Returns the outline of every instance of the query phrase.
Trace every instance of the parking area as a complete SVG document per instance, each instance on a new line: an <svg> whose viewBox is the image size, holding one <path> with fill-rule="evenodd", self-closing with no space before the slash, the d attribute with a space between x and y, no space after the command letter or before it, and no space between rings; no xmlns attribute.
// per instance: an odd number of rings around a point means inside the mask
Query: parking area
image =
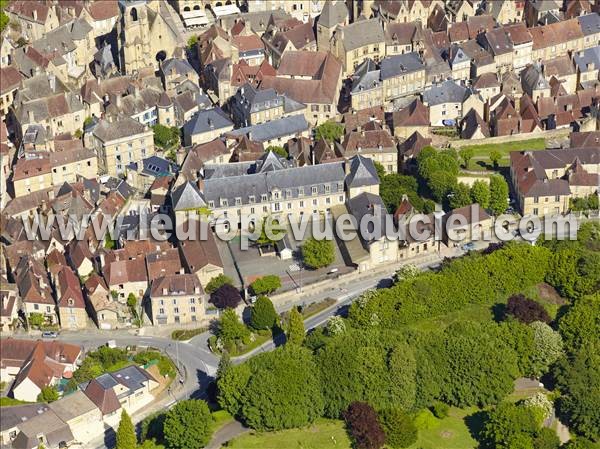
<svg viewBox="0 0 600 449"><path fill-rule="evenodd" d="M312 270L305 268L301 269L300 256L300 247L303 242L294 240L291 230L287 231L287 236L292 252L292 257L283 261L274 250L264 252L262 256L258 247L251 244L247 250L241 250L241 239L238 235L228 242L216 240L224 265L225 274L242 284L247 286L257 278L267 275L276 275L280 277L282 284L281 292L293 289L331 277L337 276L354 270L354 268L346 266L338 246L334 239L335 261L330 266L317 270ZM307 235L303 241L311 237L311 226L307 226Z"/></svg>

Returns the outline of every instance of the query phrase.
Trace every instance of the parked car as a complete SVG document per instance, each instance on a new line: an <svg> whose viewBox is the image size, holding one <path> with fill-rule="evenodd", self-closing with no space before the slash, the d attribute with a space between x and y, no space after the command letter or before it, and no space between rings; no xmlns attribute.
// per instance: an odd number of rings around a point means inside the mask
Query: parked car
<svg viewBox="0 0 600 449"><path fill-rule="evenodd" d="M462 246L462 250L465 251L470 251L475 249L475 244L471 242Z"/></svg>
<svg viewBox="0 0 600 449"><path fill-rule="evenodd" d="M58 332L54 331L45 331L41 333L42 338L57 338L58 336Z"/></svg>

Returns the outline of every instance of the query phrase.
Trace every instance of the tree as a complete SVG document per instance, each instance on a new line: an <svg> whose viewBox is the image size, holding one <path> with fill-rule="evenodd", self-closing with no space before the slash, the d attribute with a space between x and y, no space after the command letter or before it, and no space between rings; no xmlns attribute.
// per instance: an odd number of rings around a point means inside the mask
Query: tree
<svg viewBox="0 0 600 449"><path fill-rule="evenodd" d="M600 345L587 343L571 356L562 358L555 368L554 373L559 391L563 393L557 402L559 415L566 417L570 429L591 440L600 440Z"/></svg>
<svg viewBox="0 0 600 449"><path fill-rule="evenodd" d="M377 414L373 408L368 403L362 402L353 402L343 414L344 419L349 430L350 435L354 441L357 448L362 449L379 449L385 444L385 434L379 422Z"/></svg>
<svg viewBox="0 0 600 449"><path fill-rule="evenodd" d="M201 400L185 400L177 403L167 414L164 424L164 436L167 446L171 449L199 449L203 447L208 443L212 430L213 419L208 406L206 402Z"/></svg>
<svg viewBox="0 0 600 449"><path fill-rule="evenodd" d="M326 141L331 142L335 140L339 140L344 134L344 126L340 124L333 121L328 121L323 123L315 128L315 140L325 139Z"/></svg>
<svg viewBox="0 0 600 449"><path fill-rule="evenodd" d="M531 409L536 417L537 421L540 426L542 425L544 421L550 417L553 411L553 404L544 393L539 392L528 398L523 401L523 406Z"/></svg>
<svg viewBox="0 0 600 449"><path fill-rule="evenodd" d="M285 158L286 160L289 156L288 152L286 151L284 147L275 145L271 145L267 147L265 151L268 152L273 152L279 156Z"/></svg>
<svg viewBox="0 0 600 449"><path fill-rule="evenodd" d="M227 308L222 313L218 323L217 335L226 346L230 346L239 342L240 341L246 343L250 336L250 332L246 326L241 321L233 309Z"/></svg>
<svg viewBox="0 0 600 449"><path fill-rule="evenodd" d="M479 204L482 208L486 209L489 207L490 197L490 188L488 183L482 180L476 180L473 184L471 188L471 199L473 203Z"/></svg>
<svg viewBox="0 0 600 449"><path fill-rule="evenodd" d="M241 413L246 424L255 429L263 431L279 430L289 428L300 427L309 424L322 415L323 409L322 387L312 355L306 348L287 345L274 351L260 354L250 360L251 376L243 393Z"/></svg>
<svg viewBox="0 0 600 449"><path fill-rule="evenodd" d="M250 323L253 328L258 330L263 329L271 329L278 323L278 316L271 300L266 296L259 296L253 307L252 305Z"/></svg>
<svg viewBox="0 0 600 449"><path fill-rule="evenodd" d="M469 162L473 157L474 156L474 152L473 148L470 148L466 147L459 150L459 155L460 157L463 161L463 166L466 170L468 168Z"/></svg>
<svg viewBox="0 0 600 449"><path fill-rule="evenodd" d="M30 312L28 320L28 324L33 327L39 327L43 325L44 323L44 317L42 313L36 312Z"/></svg>
<svg viewBox="0 0 600 449"><path fill-rule="evenodd" d="M134 427L130 417L123 408L119 425L116 435L116 449L135 449L137 446L137 441Z"/></svg>
<svg viewBox="0 0 600 449"><path fill-rule="evenodd" d="M526 297L522 294L517 294L510 297L507 302L506 313L513 316L521 322L527 324L529 324L535 321L540 321L546 323L550 323L551 319L547 311L542 305L535 301Z"/></svg>
<svg viewBox="0 0 600 449"><path fill-rule="evenodd" d="M373 161L380 183L386 175L386 172L384 167L381 163L377 161Z"/></svg>
<svg viewBox="0 0 600 449"><path fill-rule="evenodd" d="M598 345L600 348L600 334L597 329L600 329L600 293L595 294L597 295L582 298L576 301L559 321L559 329L564 341L565 347L569 353L576 353L580 348L586 344Z"/></svg>
<svg viewBox="0 0 600 449"><path fill-rule="evenodd" d="M540 429L538 433L533 442L534 449L559 449L560 445L560 440L556 433L554 429L544 427Z"/></svg>
<svg viewBox="0 0 600 449"><path fill-rule="evenodd" d="M229 277L223 274L219 274L211 279L207 284L205 289L206 293L211 294L219 288L224 285L233 285L233 280Z"/></svg>
<svg viewBox="0 0 600 449"><path fill-rule="evenodd" d="M287 332L287 343L291 345L301 345L304 340L305 336L304 320L302 315L296 307L293 307L290 312L288 325Z"/></svg>
<svg viewBox="0 0 600 449"><path fill-rule="evenodd" d="M391 408L387 408L379 412L379 420L384 431L386 444L391 448L405 448L411 446L417 441L418 435L418 430L409 415L399 408L395 407Z"/></svg>
<svg viewBox="0 0 600 449"><path fill-rule="evenodd" d="M232 366L225 370L222 370L220 375L217 375L217 400L219 404L223 409L228 411L233 416L240 417L245 394L252 372L248 363L244 363L240 365Z"/></svg>
<svg viewBox="0 0 600 449"><path fill-rule="evenodd" d="M448 194L452 192L456 187L456 175L451 173L440 170L432 173L427 182L428 187L431 191L433 197L437 202L441 202L447 199Z"/></svg>
<svg viewBox="0 0 600 449"><path fill-rule="evenodd" d="M460 208L471 204L471 199L470 190L469 186L463 183L458 183L455 187L450 195L449 200L450 208L455 209Z"/></svg>
<svg viewBox="0 0 600 449"><path fill-rule="evenodd" d="M404 195L406 195L411 203L417 210L421 210L423 206L423 200L419 196L417 192L418 186L417 181L415 177L393 173L380 177L380 188L379 193L389 213L393 213L396 209L402 200Z"/></svg>
<svg viewBox="0 0 600 449"><path fill-rule="evenodd" d="M509 190L508 185L503 177L499 175L494 175L490 177L490 196L489 209L496 215L504 213L508 206L508 200Z"/></svg>
<svg viewBox="0 0 600 449"><path fill-rule="evenodd" d="M489 413L489 417L483 428L482 435L485 440L489 443L490 447L510 449L521 447L533 449L533 439L537 432L539 427L534 415L530 409L511 403L503 402Z"/></svg>
<svg viewBox="0 0 600 449"><path fill-rule="evenodd" d="M492 162L494 168L497 169L499 164L499 162L502 158L502 154L500 151L496 150L492 150L490 153L489 157L491 162Z"/></svg>
<svg viewBox="0 0 600 449"><path fill-rule="evenodd" d="M187 46L189 50L193 50L195 47L198 41L198 37L197 35L193 35L188 39Z"/></svg>
<svg viewBox="0 0 600 449"><path fill-rule="evenodd" d="M211 295L209 301L211 303L220 309L233 308L237 307L242 301L242 298L238 289L230 284L224 284L215 290Z"/></svg>
<svg viewBox="0 0 600 449"><path fill-rule="evenodd" d="M54 386L45 386L47 387L43 387L37 398L37 401L42 402L50 403L55 401L59 399L59 394L57 390Z"/></svg>
<svg viewBox="0 0 600 449"><path fill-rule="evenodd" d="M530 324L534 331L534 338L535 350L532 356L532 374L539 376L547 372L549 367L558 360L563 353L563 346L562 339L559 333L555 331L548 325L540 321L536 321Z"/></svg>
<svg viewBox="0 0 600 449"><path fill-rule="evenodd" d="M179 129L176 127L167 127L161 124L157 124L152 127L154 134L154 144L164 149L168 149L178 144L179 143L180 133Z"/></svg>
<svg viewBox="0 0 600 449"><path fill-rule="evenodd" d="M576 280L578 277L577 268L580 252L574 248L568 247L553 253L550 259L550 268L546 277L546 281L556 288L561 295L571 298L576 297L575 286Z"/></svg>
<svg viewBox="0 0 600 449"><path fill-rule="evenodd" d="M137 299L135 295L136 294L130 293L127 298L127 305L131 313L134 318L138 318L137 303Z"/></svg>
<svg viewBox="0 0 600 449"><path fill-rule="evenodd" d="M335 261L334 243L330 240L316 240L313 236L302 245L301 250L304 264L313 269L325 267L331 264Z"/></svg>
<svg viewBox="0 0 600 449"><path fill-rule="evenodd" d="M258 295L269 294L274 292L281 287L281 280L279 276L275 275L267 275L257 279L251 283L250 287L254 294Z"/></svg>
<svg viewBox="0 0 600 449"><path fill-rule="evenodd" d="M326 326L326 331L327 335L331 336L340 335L346 331L346 327L344 318L340 316L332 316L329 320Z"/></svg>

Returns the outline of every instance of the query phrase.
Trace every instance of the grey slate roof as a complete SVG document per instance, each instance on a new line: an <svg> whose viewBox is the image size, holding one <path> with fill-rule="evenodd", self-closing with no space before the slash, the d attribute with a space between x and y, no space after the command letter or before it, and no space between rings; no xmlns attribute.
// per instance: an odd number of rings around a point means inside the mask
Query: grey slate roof
<svg viewBox="0 0 600 449"><path fill-rule="evenodd" d="M317 21L318 24L324 26L328 28L332 28L338 24L343 23L348 16L348 9L343 1L338 1L326 0L324 4L320 15Z"/></svg>
<svg viewBox="0 0 600 449"><path fill-rule="evenodd" d="M350 171L346 179L346 185L350 188L379 184L379 178L373 162L370 158L366 158L360 155L357 155L351 159L348 163L350 163Z"/></svg>
<svg viewBox="0 0 600 449"><path fill-rule="evenodd" d="M185 60L176 58L172 58L164 61L161 68L164 74L170 74L171 70L174 70L176 74L181 75L185 75L190 72L195 73L195 71L191 65Z"/></svg>
<svg viewBox="0 0 600 449"><path fill-rule="evenodd" d="M192 181L188 181L178 187L171 193L173 209L176 210L184 210L206 206L206 202L205 202L202 194L196 185Z"/></svg>
<svg viewBox="0 0 600 449"><path fill-rule="evenodd" d="M574 53L573 59L579 71L585 72L588 71L588 64L593 63L596 70L600 68L600 45L595 47L589 48L579 52Z"/></svg>
<svg viewBox="0 0 600 449"><path fill-rule="evenodd" d="M521 73L521 80L522 86L524 90L530 92L535 89L546 89L550 88L549 84L545 78L541 70L537 65L533 64L524 69Z"/></svg>
<svg viewBox="0 0 600 449"><path fill-rule="evenodd" d="M342 38L345 50L348 51L353 50L368 45L385 41L385 37L382 25L378 18L374 18L372 19L359 21L343 27L343 36Z"/></svg>
<svg viewBox="0 0 600 449"><path fill-rule="evenodd" d="M100 120L93 131L93 135L100 139L101 141L105 142L140 134L146 131L146 127L136 120L130 117L122 115L115 117L112 122L105 120Z"/></svg>
<svg viewBox="0 0 600 449"><path fill-rule="evenodd" d="M275 188L283 191L282 202L286 198L300 198L299 187L304 189L304 195L309 201L311 197L311 187L316 186L320 195L325 194L325 187L327 183L332 194L343 191L344 170L342 161L332 163L280 169L239 176L205 179L203 194L207 201L214 201L215 207L219 207L221 198L227 199L230 206L235 205L235 199L239 198L244 206L250 203L249 196L254 196L255 203L260 204L262 195L270 195ZM288 189L291 196L285 196Z"/></svg>
<svg viewBox="0 0 600 449"><path fill-rule="evenodd" d="M447 80L442 83L432 87L424 92L423 97L423 102L430 106L446 103L462 103L467 95L468 89L465 87L458 84L452 80Z"/></svg>
<svg viewBox="0 0 600 449"><path fill-rule="evenodd" d="M303 114L298 114L247 127L237 129L229 132L228 135L237 136L247 135L252 141L264 142L282 137L296 134L308 130L309 126Z"/></svg>
<svg viewBox="0 0 600 449"><path fill-rule="evenodd" d="M585 36L590 35L596 34L596 33L600 32L600 15L597 13L592 13L577 17L582 31Z"/></svg>
<svg viewBox="0 0 600 449"><path fill-rule="evenodd" d="M233 123L220 108L211 108L213 109L202 110L198 111L183 127L184 133L186 135L202 134L211 130L212 129L221 129L233 126Z"/></svg>
<svg viewBox="0 0 600 449"><path fill-rule="evenodd" d="M419 57L418 53L413 52L412 52L385 58L381 61L381 79L383 80L413 72L424 70L425 66Z"/></svg>
<svg viewBox="0 0 600 449"><path fill-rule="evenodd" d="M380 78L380 71L373 60L368 58L360 64L355 71L352 77L353 78L352 89L352 93L356 93L377 87L381 85Z"/></svg>

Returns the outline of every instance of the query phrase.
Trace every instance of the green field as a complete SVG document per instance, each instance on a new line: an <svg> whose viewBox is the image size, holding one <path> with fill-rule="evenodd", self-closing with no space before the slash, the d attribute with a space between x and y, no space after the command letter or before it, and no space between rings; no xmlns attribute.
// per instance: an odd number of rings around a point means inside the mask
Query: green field
<svg viewBox="0 0 600 449"><path fill-rule="evenodd" d="M471 431L475 431L479 429L482 424L480 415L477 408L461 409L452 407L448 417L439 421L439 425L435 429L419 431L419 437L417 441L410 449L472 449L477 448L480 444L471 436Z"/></svg>
<svg viewBox="0 0 600 449"><path fill-rule="evenodd" d="M323 449L327 448L344 449L351 449L351 442L346 432L343 422L334 420L319 419L312 425L306 428L264 433L252 432L235 439L228 443L227 447L230 449Z"/></svg>
<svg viewBox="0 0 600 449"><path fill-rule="evenodd" d="M490 152L494 150L499 151L503 156L498 165L504 167L509 166L509 153L512 151L533 150L531 151L544 150L547 146L544 138L537 138L533 139L493 144L468 145L462 146L457 150L468 148L474 150L474 156L469 162L468 170L479 170L492 169L492 164L489 158Z"/></svg>
<svg viewBox="0 0 600 449"><path fill-rule="evenodd" d="M227 447L233 449L351 449L352 445L342 421L321 419L311 426L301 429L293 429L276 432L251 432L229 442ZM471 408L464 410L451 407L449 416L439 421L435 429L420 431L418 440L410 449L473 449L478 447L478 442L472 437L471 432L476 430L481 424L477 408Z"/></svg>

